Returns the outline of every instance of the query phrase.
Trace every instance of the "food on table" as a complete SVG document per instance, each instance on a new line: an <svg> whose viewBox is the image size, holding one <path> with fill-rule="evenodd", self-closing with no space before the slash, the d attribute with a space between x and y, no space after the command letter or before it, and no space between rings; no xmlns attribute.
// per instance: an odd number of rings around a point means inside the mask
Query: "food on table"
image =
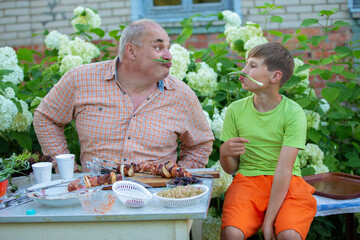
<svg viewBox="0 0 360 240"><path fill-rule="evenodd" d="M174 188L169 188L165 190L160 191L158 194L158 196L166 198L177 198L175 199L182 198L187 198L196 196L201 194L205 191L199 187L188 185L186 186L178 186Z"/></svg>
<svg viewBox="0 0 360 240"><path fill-rule="evenodd" d="M202 181L195 176L190 176L192 177L176 177L172 179L168 182L167 183L168 186L185 186L191 184L198 184L202 182Z"/></svg>
<svg viewBox="0 0 360 240"><path fill-rule="evenodd" d="M76 191L82 189L87 189L93 187L105 185L110 185L117 181L122 180L122 175L111 172L111 173L103 175L90 177L92 176L89 175L83 176L83 180L84 184L83 185L80 179L78 179L73 181L68 184L68 190L69 192Z"/></svg>
<svg viewBox="0 0 360 240"><path fill-rule="evenodd" d="M117 168L116 172L121 174L123 176L127 176L132 177L137 173L139 172L144 173L151 173L152 175L156 175L161 176L165 178L184 177L191 177L191 173L186 170L185 168L181 167L179 167L176 163L172 163L168 162L164 164L160 163L161 164L153 164L150 162L143 162L139 164L134 163L128 164L118 164L116 170Z"/></svg>

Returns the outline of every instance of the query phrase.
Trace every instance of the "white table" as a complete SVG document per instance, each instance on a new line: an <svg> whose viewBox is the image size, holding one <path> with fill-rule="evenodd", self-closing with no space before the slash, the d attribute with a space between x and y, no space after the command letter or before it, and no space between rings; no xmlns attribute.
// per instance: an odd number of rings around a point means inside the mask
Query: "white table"
<svg viewBox="0 0 360 240"><path fill-rule="evenodd" d="M355 239L355 230L354 217L354 213L359 212L360 212L360 198L349 199L345 200L338 200L324 197L316 195L313 196L316 198L317 204L317 213L315 217L322 216L332 215L337 214L346 214L346 226L347 238L348 240L353 239Z"/></svg>
<svg viewBox="0 0 360 240"><path fill-rule="evenodd" d="M75 239L79 240L84 239L88 240L93 239L99 240L100 239L130 239L134 240L141 239L189 239L189 232L191 228L193 220L206 218L211 196L211 192L213 184L213 180L204 180L204 183L211 189L208 193L200 202L195 205L181 208L165 208L156 199L152 198L144 208L129 208L125 206L117 199L114 208L106 214L102 215L92 215L85 212L80 205L70 207L58 208L45 206L39 203L34 201L18 206L6 209L0 211L0 228L1 238L9 240L14 239L24 239L28 240L35 239ZM26 209L35 209L36 214L31 216L26 215ZM160 188L148 189L152 192L160 191Z"/></svg>

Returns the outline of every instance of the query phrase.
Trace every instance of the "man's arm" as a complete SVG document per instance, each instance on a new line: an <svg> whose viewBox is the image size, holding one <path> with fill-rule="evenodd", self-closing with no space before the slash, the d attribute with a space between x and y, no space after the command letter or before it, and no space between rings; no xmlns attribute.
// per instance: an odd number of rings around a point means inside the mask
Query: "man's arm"
<svg viewBox="0 0 360 240"><path fill-rule="evenodd" d="M187 116L187 122L182 124L186 127L184 133L179 136L179 140L181 141L180 150L180 158L179 165L186 168L204 168L208 162L209 157L212 151L214 136L212 131L206 118L202 108L194 92L189 88L188 94L186 98L186 103L183 105L187 106L186 114Z"/></svg>
<svg viewBox="0 0 360 240"><path fill-rule="evenodd" d="M292 175L293 166L297 155L299 150L298 148L283 146L281 149L277 166L274 175L271 191L269 202L265 216L262 228L265 240L275 239L274 228L274 222L279 210L282 205L289 188L290 183Z"/></svg>
<svg viewBox="0 0 360 240"><path fill-rule="evenodd" d="M43 154L49 155L53 157L59 154L68 153L67 144L64 132L64 126L72 120L74 107L74 101L75 91L73 85L73 80L71 76L72 70L66 73L44 98L37 109L35 110L33 124L37 137L42 149Z"/></svg>

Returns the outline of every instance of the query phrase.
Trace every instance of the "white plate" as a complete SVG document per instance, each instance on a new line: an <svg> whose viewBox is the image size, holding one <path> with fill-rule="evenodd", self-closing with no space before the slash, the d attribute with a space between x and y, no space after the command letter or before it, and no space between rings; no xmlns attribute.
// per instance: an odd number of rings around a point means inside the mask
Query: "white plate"
<svg viewBox="0 0 360 240"><path fill-rule="evenodd" d="M80 202L78 198L77 193L69 193L67 189L67 185L63 186L55 187L44 190L39 189L45 187L55 185L55 184L71 182L73 180L66 180L60 179L62 180L58 180L45 183L37 184L27 189L29 191L35 191L26 193L29 197L42 204L55 207L63 207L75 205L80 204ZM36 191L38 189L40 191Z"/></svg>

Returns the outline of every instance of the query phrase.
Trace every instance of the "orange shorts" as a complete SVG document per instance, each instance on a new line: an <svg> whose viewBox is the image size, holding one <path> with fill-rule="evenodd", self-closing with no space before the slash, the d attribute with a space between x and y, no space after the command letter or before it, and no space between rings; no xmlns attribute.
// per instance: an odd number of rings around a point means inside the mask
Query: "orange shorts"
<svg viewBox="0 0 360 240"><path fill-rule="evenodd" d="M246 177L238 173L229 187L225 197L223 208L221 230L228 226L232 226L241 230L247 238L256 233L262 226L270 195L273 178L273 176L266 175L251 177ZM274 226L276 235L282 231L292 229L299 233L303 239L305 239L317 210L317 205L316 200L311 194L316 190L304 181L302 177L292 176L288 192L275 220Z"/></svg>

